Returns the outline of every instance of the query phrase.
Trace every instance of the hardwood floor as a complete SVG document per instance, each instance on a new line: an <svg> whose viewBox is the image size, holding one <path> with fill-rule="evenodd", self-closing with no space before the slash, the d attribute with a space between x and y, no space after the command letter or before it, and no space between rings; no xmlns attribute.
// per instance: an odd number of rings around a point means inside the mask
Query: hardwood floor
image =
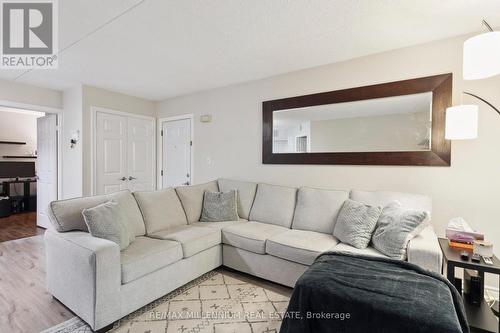
<svg viewBox="0 0 500 333"><path fill-rule="evenodd" d="M37 227L36 222L36 212L30 212L26 213L16 214L4 218L0 218L0 242L2 242L38 235L44 233L44 229Z"/></svg>
<svg viewBox="0 0 500 333"><path fill-rule="evenodd" d="M45 280L45 255L43 235L0 243L0 332L9 332L36 333L74 317L73 313L56 300L46 291Z"/></svg>

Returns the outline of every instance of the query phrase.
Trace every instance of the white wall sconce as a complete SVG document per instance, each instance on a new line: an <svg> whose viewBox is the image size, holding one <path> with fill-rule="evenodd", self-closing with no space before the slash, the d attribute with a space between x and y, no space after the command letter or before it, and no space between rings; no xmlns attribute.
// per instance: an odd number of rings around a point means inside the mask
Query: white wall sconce
<svg viewBox="0 0 500 333"><path fill-rule="evenodd" d="M468 39L464 42L463 55L463 78L466 80L473 80L491 77L500 74L500 32L494 31L484 19L481 23L490 31ZM459 105L451 107L446 110L446 116L445 137L450 140L469 139L477 138L478 130L478 105ZM489 106L500 115L500 111L493 105L489 102L475 94L467 92L462 92L483 102Z"/></svg>
<svg viewBox="0 0 500 333"><path fill-rule="evenodd" d="M80 131L78 130L71 132L70 141L70 147L71 149L75 148L75 147L78 142L80 138Z"/></svg>

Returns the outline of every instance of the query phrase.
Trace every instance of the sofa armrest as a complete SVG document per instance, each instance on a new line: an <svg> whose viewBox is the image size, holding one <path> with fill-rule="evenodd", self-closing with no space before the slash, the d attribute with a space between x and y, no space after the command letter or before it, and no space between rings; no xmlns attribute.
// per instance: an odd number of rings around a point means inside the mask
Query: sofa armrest
<svg viewBox="0 0 500 333"><path fill-rule="evenodd" d="M442 269L442 253L439 245L437 236L433 230L432 226L428 226L417 236L408 242L407 253L407 261L420 266L424 268L435 272L441 275Z"/></svg>
<svg viewBox="0 0 500 333"><path fill-rule="evenodd" d="M89 324L93 330L102 328L120 317L119 291L120 293L121 279L120 250L117 244L108 240L94 237L88 233L78 231L61 233L51 230L47 230L45 236L47 283L48 291Z"/></svg>

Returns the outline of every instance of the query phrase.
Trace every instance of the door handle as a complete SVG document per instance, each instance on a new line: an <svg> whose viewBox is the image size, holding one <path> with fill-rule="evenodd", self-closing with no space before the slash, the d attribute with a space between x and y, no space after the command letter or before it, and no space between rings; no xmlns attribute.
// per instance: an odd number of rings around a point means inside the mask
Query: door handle
<svg viewBox="0 0 500 333"><path fill-rule="evenodd" d="M129 176L128 180L132 181L133 180L138 179L136 177L130 176Z"/></svg>
<svg viewBox="0 0 500 333"><path fill-rule="evenodd" d="M122 177L118 180L125 181L128 179L126 177Z"/></svg>

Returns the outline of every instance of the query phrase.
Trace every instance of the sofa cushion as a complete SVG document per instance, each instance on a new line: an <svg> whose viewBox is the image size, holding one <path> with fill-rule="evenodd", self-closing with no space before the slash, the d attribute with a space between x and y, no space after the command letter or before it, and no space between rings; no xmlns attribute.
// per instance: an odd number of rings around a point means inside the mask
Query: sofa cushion
<svg viewBox="0 0 500 333"><path fill-rule="evenodd" d="M290 230L290 229L280 226L252 221L247 222L226 227L222 230L222 242L229 245L259 254L266 254L265 250L266 240L271 237Z"/></svg>
<svg viewBox="0 0 500 333"><path fill-rule="evenodd" d="M258 184L257 192L254 203L252 207L249 220L277 225L290 228L294 212L296 200L296 195L297 189L290 187L280 186L265 184Z"/></svg>
<svg viewBox="0 0 500 333"><path fill-rule="evenodd" d="M124 212L131 231L136 236L140 236L145 234L145 225L140 211L136 201L130 191L124 190L109 194L56 201L51 202L49 206L49 214L50 220L57 231L62 232L77 230L89 232L83 217L82 211L87 208L91 208L111 200L117 202L121 210Z"/></svg>
<svg viewBox="0 0 500 333"><path fill-rule="evenodd" d="M219 229L213 228L207 228L189 225L179 226L168 229L162 230L148 236L159 239L178 241L182 245L183 257L187 258L204 250L208 249L221 243L221 233Z"/></svg>
<svg viewBox="0 0 500 333"><path fill-rule="evenodd" d="M426 211L432 214L432 202L431 198L425 195L401 192L379 191L364 191L352 190L350 194L350 199L361 202L369 205L385 207L388 204L393 201L397 201L401 203L402 207L406 209Z"/></svg>
<svg viewBox="0 0 500 333"><path fill-rule="evenodd" d="M238 214L240 218L248 219L255 197L257 189L257 183L251 182L240 181L225 179L219 179L218 183L220 191L228 191L233 189L237 190L238 194L237 198L238 200Z"/></svg>
<svg viewBox="0 0 500 333"><path fill-rule="evenodd" d="M92 236L109 240L114 242L119 245L121 251L126 249L135 238L129 229L129 226L126 221L126 217L120 209L118 204L112 200L94 207L84 209L82 212L86 224Z"/></svg>
<svg viewBox="0 0 500 333"><path fill-rule="evenodd" d="M293 229L314 231L328 234L332 234L337 216L345 200L349 199L349 191L343 191L319 189L303 187L298 190L297 202L292 227Z"/></svg>
<svg viewBox="0 0 500 333"><path fill-rule="evenodd" d="M266 241L266 253L284 259L306 265L311 265L319 254L330 249L340 242L333 236L329 234L321 233L312 231L294 230L290 230L271 237Z"/></svg>
<svg viewBox="0 0 500 333"><path fill-rule="evenodd" d="M184 209L187 219L188 223L198 222L200 220L202 209L204 192L207 191L214 192L218 192L218 186L217 181L213 181L207 183L195 185L178 187L175 189L178 195Z"/></svg>
<svg viewBox="0 0 500 333"><path fill-rule="evenodd" d="M143 276L169 265L182 259L182 248L180 243L174 241L154 239L149 237L142 236L137 238L130 244L128 248L121 252L121 275L123 284L130 282Z"/></svg>
<svg viewBox="0 0 500 333"><path fill-rule="evenodd" d="M203 227L217 228L218 230L222 230L223 228L231 226L240 223L247 222L247 220L241 219L237 221L212 222L194 222L189 225Z"/></svg>
<svg viewBox="0 0 500 333"><path fill-rule="evenodd" d="M372 256L377 257L383 257L388 258L385 255L373 248L373 247L369 246L363 249L359 249L347 244L343 243L340 243L334 247L329 250L336 252L344 252L356 254Z"/></svg>
<svg viewBox="0 0 500 333"><path fill-rule="evenodd" d="M174 189L172 188L155 191L144 191L134 192L134 195L138 203L144 219L147 235L152 234L160 230L181 225L187 225L187 220L181 203Z"/></svg>

